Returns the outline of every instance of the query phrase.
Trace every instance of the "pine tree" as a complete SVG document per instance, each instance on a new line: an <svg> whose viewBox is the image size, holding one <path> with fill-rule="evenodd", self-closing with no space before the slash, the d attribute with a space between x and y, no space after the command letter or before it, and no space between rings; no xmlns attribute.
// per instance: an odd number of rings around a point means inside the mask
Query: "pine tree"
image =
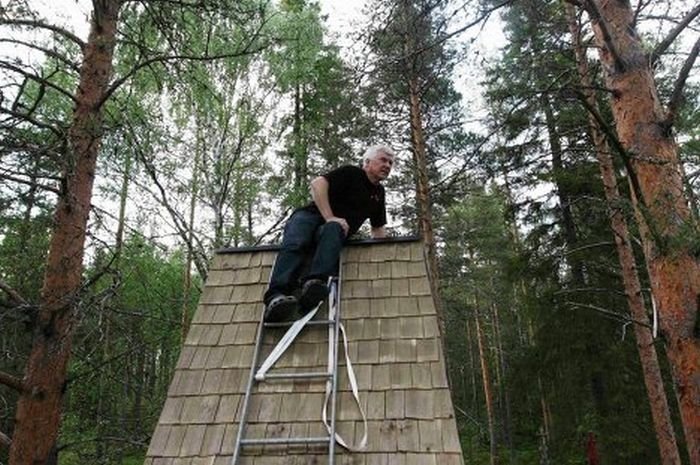
<svg viewBox="0 0 700 465"><path fill-rule="evenodd" d="M672 129L676 116L678 102L673 98L667 108L662 107L648 56L634 27L634 12L629 2L602 2L590 0L582 3L591 17L608 90L615 96L610 102L621 152L626 161L644 244L644 251L654 299L660 314L660 322L677 389L690 462L700 462L700 384L697 380L700 372L700 340L695 331L698 314L698 296L700 292L700 268L693 244L697 229L685 193L677 145L673 137ZM691 66L700 49L699 42L687 60ZM681 89L686 77L681 73L675 89ZM699 14L691 10L690 16Z"/></svg>

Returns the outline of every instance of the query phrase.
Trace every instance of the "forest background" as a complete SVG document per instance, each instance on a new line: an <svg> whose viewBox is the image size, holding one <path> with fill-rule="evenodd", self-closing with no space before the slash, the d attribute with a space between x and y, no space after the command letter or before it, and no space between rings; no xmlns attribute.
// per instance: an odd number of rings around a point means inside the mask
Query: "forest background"
<svg viewBox="0 0 700 465"><path fill-rule="evenodd" d="M316 2L303 0L92 1L90 36L83 37L27 0L3 0L0 4L0 412L0 463L111 464L141 464L206 274L208 261L215 249L276 242L290 209L307 202L309 178L339 164L356 163L367 144L388 142L399 154L390 182L390 225L395 235L419 234L423 239L440 311L453 397L466 464L700 464L700 347L697 315L699 284L698 194L700 117L696 60L700 47L700 7L689 1L411 0L368 0L348 34L338 38Z"/></svg>

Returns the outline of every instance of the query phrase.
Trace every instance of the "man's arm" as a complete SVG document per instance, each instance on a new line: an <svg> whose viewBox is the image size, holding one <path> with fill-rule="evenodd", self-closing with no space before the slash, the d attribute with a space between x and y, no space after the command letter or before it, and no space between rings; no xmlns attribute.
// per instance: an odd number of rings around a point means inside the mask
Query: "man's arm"
<svg viewBox="0 0 700 465"><path fill-rule="evenodd" d="M312 198L324 219L328 222L334 221L339 223L347 236L349 226L346 220L335 216L330 206L328 194L329 184L327 178L320 176L312 180L310 185Z"/></svg>
<svg viewBox="0 0 700 465"><path fill-rule="evenodd" d="M378 239L379 238L383 238L387 237L385 226L381 226L379 227L375 227L371 228L371 234L372 238Z"/></svg>

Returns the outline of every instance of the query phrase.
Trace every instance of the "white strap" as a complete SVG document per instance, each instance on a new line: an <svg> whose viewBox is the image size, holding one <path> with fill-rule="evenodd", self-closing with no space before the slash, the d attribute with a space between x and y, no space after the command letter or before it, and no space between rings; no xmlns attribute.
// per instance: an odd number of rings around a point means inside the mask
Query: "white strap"
<svg viewBox="0 0 700 465"><path fill-rule="evenodd" d="M339 322L339 328L342 335L348 378L355 401L363 421L364 430L362 438L357 446L349 445L336 431L335 436L336 442L349 451L357 452L365 449L368 441L367 424L366 416L359 399L359 393L357 380L350 360L348 346L346 331L342 322ZM333 387L331 378L326 382L326 393L322 411L322 419L329 434L331 434L331 426L328 421L327 414L328 403L331 397ZM337 346L335 343L335 332L333 327L329 327L329 340L328 369L330 373L335 362ZM336 292L331 292L331 298L329 304L329 319L334 320L337 307Z"/></svg>
<svg viewBox="0 0 700 465"><path fill-rule="evenodd" d="M319 303L314 309L298 320L293 323L268 356L266 360L262 363L255 375L255 378L258 382L264 380L266 374L269 370L284 353L304 327L316 314L322 303Z"/></svg>
<svg viewBox="0 0 700 465"><path fill-rule="evenodd" d="M364 430L363 436L358 445L354 446L348 444L336 431L335 438L338 444L350 451L356 452L364 450L367 446L368 441L367 424L366 416L359 399L359 393L357 380L348 354L348 346L346 332L343 324L340 322L340 330L342 334L348 377L349 381L355 401L362 418ZM330 380L327 384L326 393L322 414L323 421L329 433L332 431L327 419L327 405L331 394L332 388Z"/></svg>

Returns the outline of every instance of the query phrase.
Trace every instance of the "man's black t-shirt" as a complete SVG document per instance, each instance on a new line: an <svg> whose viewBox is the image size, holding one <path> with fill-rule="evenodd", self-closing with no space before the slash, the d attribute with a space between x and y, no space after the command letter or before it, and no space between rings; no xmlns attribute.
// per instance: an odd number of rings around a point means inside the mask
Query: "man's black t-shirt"
<svg viewBox="0 0 700 465"><path fill-rule="evenodd" d="M368 217L373 228L384 226L386 222L385 201L385 194L383 186L373 184L367 176L364 170L358 167L346 165L322 175L329 182L329 189L328 193L330 206L335 216L346 219L349 226L348 237L356 232ZM303 209L319 212L314 202L308 205Z"/></svg>

